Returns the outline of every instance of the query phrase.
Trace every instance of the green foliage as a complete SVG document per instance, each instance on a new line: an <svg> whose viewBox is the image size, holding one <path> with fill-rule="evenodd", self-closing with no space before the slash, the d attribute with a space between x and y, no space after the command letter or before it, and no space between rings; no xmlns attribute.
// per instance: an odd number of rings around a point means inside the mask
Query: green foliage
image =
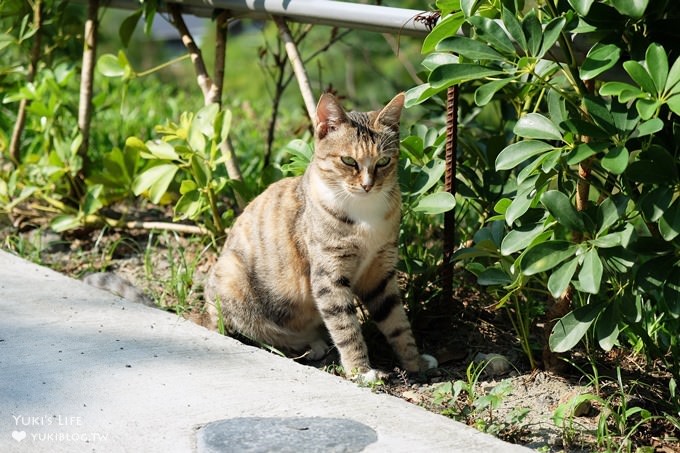
<svg viewBox="0 0 680 453"><path fill-rule="evenodd" d="M574 310L556 324L549 341L552 350L562 352L570 349L589 334L605 349L611 349L624 338L641 341L650 356L664 359L678 377L680 373L678 336L680 332L678 237L680 226L678 191L678 116L680 105L680 64L673 41L664 36L642 33L662 21L678 24L679 14L665 2L586 1L548 2L524 8L522 2L460 1L460 10L452 6L425 42L427 82L407 92L407 105L422 103L450 86L460 85L462 106L477 112L476 124L463 122L462 138L474 127L484 128L489 120L478 114L495 108L502 144L483 163L494 166L504 184L495 194L465 193L482 206L493 206L483 230L476 234L474 246L459 251L454 259L465 260L480 284L489 285L505 301L519 302L517 294L543 294L558 298L573 289L576 293ZM457 160L463 161L464 174L479 177L480 171L466 168L472 150L464 137ZM604 81L618 71L631 79L627 82ZM576 60L577 50L586 54L584 61ZM574 42L585 42L584 49L576 49ZM457 35L459 27L466 29L466 36Z"/></svg>
<svg viewBox="0 0 680 453"><path fill-rule="evenodd" d="M530 411L526 408L515 408L505 419L497 419L495 412L500 406L505 398L512 393L512 383L508 380L503 380L487 392L479 392L478 387L478 380L489 362L473 363L468 364L466 371L466 379L446 382L440 384L433 390L433 403L442 406L442 414L474 426L481 431L502 436L521 428L525 417Z"/></svg>
<svg viewBox="0 0 680 453"><path fill-rule="evenodd" d="M129 137L126 142L126 151L132 150L138 153L141 158L149 162L145 170L137 175L132 182L132 189L135 195L144 195L158 205L168 193L171 184L179 183L179 197L174 204L175 219L181 220L185 219L197 221L207 227L214 234L222 234L225 223L233 213L224 212L218 207L217 194L223 190L230 181L222 169L227 157L220 147L227 137L231 121L231 111L220 111L218 104L211 104L198 111L195 115L187 113L182 114L179 124L171 123L165 126L159 126L155 129L162 135L161 140L144 142L136 137Z"/></svg>
<svg viewBox="0 0 680 453"><path fill-rule="evenodd" d="M566 444L571 443L574 431L575 418L577 413L584 412L583 407L599 411L596 433L597 445L607 451L631 451L633 444L631 438L645 425L649 425L660 418L652 415L650 411L642 407L629 404L634 385L627 388L622 381L620 368L617 369L616 391L608 397L604 398L592 393L585 393L577 395L558 406L555 410L552 417L553 423L563 430L563 436Z"/></svg>

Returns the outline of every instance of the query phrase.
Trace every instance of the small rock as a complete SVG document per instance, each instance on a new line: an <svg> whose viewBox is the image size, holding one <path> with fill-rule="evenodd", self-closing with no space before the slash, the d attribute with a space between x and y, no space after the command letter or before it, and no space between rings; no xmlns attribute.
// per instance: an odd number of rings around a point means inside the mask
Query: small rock
<svg viewBox="0 0 680 453"><path fill-rule="evenodd" d="M484 369L484 374L491 377L506 374L512 369L512 365L508 359L503 355L492 353L487 354L481 353L477 353L473 359L475 363L487 362Z"/></svg>

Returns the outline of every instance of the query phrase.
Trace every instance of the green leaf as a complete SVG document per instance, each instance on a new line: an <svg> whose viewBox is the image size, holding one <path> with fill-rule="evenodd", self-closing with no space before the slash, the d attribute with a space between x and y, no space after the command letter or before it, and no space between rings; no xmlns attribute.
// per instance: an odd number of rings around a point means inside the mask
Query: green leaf
<svg viewBox="0 0 680 453"><path fill-rule="evenodd" d="M618 130L616 129L614 119L612 115L611 108L602 98L591 96L585 96L583 101L587 111L597 125L604 129L609 136L618 133Z"/></svg>
<svg viewBox="0 0 680 453"><path fill-rule="evenodd" d="M521 186L517 188L517 193L505 213L505 220L508 225L512 225L514 221L526 213L534 201L537 194L536 186L534 185L537 180L536 176L529 178L523 182Z"/></svg>
<svg viewBox="0 0 680 453"><path fill-rule="evenodd" d="M98 59L96 67L99 73L106 77L123 77L126 73L125 67L121 66L118 57L112 54L104 54Z"/></svg>
<svg viewBox="0 0 680 453"><path fill-rule="evenodd" d="M582 214L576 210L567 195L557 190L549 190L542 195L540 201L548 210L553 217L562 225L571 230L581 231L585 231L585 225L583 219Z"/></svg>
<svg viewBox="0 0 680 453"><path fill-rule="evenodd" d="M479 38L487 42L497 50L507 55L514 56L516 52L509 37L497 22L491 19L481 16L473 16L468 19L468 22L475 27Z"/></svg>
<svg viewBox="0 0 680 453"><path fill-rule="evenodd" d="M456 206L455 198L450 192L438 192L436 193L430 194L420 199L418 203L413 209L414 211L423 212L430 214L438 214L452 210Z"/></svg>
<svg viewBox="0 0 680 453"><path fill-rule="evenodd" d="M599 91L600 96L617 96L621 102L627 102L631 100L644 95L644 92L639 89L639 88L627 83L621 82L607 82L602 85Z"/></svg>
<svg viewBox="0 0 680 453"><path fill-rule="evenodd" d="M458 63L458 57L450 53L440 52L435 52L430 54L425 58L421 64L430 71L434 70L437 67L446 64L454 64Z"/></svg>
<svg viewBox="0 0 680 453"><path fill-rule="evenodd" d="M183 194L174 206L175 219L187 219L194 220L198 218L205 204L199 191L190 191Z"/></svg>
<svg viewBox="0 0 680 453"><path fill-rule="evenodd" d="M95 213L103 207L103 203L100 198L103 189L103 185L99 184L95 184L88 187L83 203L82 210L84 215L90 215Z"/></svg>
<svg viewBox="0 0 680 453"><path fill-rule="evenodd" d="M563 16L552 19L544 28L541 46L539 52L537 56L541 58L550 51L553 46L558 39L564 27L566 20L564 16Z"/></svg>
<svg viewBox="0 0 680 453"><path fill-rule="evenodd" d="M421 167L421 171L416 180L413 189L415 189L412 194L416 196L425 193L440 181L446 170L446 163L444 159L433 159L426 164L425 166Z"/></svg>
<svg viewBox="0 0 680 453"><path fill-rule="evenodd" d="M444 15L448 14L454 11L460 10L460 6L461 2L460 0L436 0L436 8Z"/></svg>
<svg viewBox="0 0 680 453"><path fill-rule="evenodd" d="M460 2L460 6L463 13L464 13L466 17L468 17L472 16L477 9L478 7L479 0L461 0Z"/></svg>
<svg viewBox="0 0 680 453"><path fill-rule="evenodd" d="M643 16L648 4L649 0L610 0L612 5L617 11L623 15L628 16L635 19L639 19Z"/></svg>
<svg viewBox="0 0 680 453"><path fill-rule="evenodd" d="M522 273L527 276L532 275L552 269L575 254L577 247L569 242L560 240L554 240L537 244L526 251L521 263L523 268Z"/></svg>
<svg viewBox="0 0 680 453"><path fill-rule="evenodd" d="M221 126L219 130L220 131L216 131L216 138L219 143L227 139L228 136L231 129L232 117L232 113L230 109L226 109L221 111L222 117L221 122Z"/></svg>
<svg viewBox="0 0 680 453"><path fill-rule="evenodd" d="M452 52L469 59L474 60L501 60L503 59L502 55L488 45L470 38L462 36L454 36L441 41L436 47L437 52Z"/></svg>
<svg viewBox="0 0 680 453"><path fill-rule="evenodd" d="M191 123L191 128L196 130L209 139L212 139L215 135L215 130L214 128L215 120L219 111L219 107L217 103L211 103L201 108L194 116ZM199 146L193 149L201 149ZM192 134L190 130L190 138Z"/></svg>
<svg viewBox="0 0 680 453"><path fill-rule="evenodd" d="M65 231L76 228L80 226L80 219L76 216L68 214L55 216L50 223L50 227L57 233Z"/></svg>
<svg viewBox="0 0 680 453"><path fill-rule="evenodd" d="M443 87L435 89L428 83L424 83L408 90L405 95L405 102L404 104L406 108L409 108L419 104L447 88L448 87Z"/></svg>
<svg viewBox="0 0 680 453"><path fill-rule="evenodd" d="M473 80L478 80L487 77L502 74L502 71L476 64L468 63L460 63L458 64L449 64L437 67L429 76L428 81L432 88L436 89L441 88L445 88L465 82Z"/></svg>
<svg viewBox="0 0 680 453"><path fill-rule="evenodd" d="M559 353L568 351L576 345L586 333L589 328L600 313L602 309L600 304L591 303L582 307L577 308L559 320L554 326L549 339L549 344L551 351Z"/></svg>
<svg viewBox="0 0 680 453"><path fill-rule="evenodd" d="M532 8L525 16L522 22L522 27L527 43L527 48L529 55L538 57L543 36L543 31L541 24L536 15L536 9Z"/></svg>
<svg viewBox="0 0 680 453"><path fill-rule="evenodd" d="M664 123L660 118L653 118L649 120L641 123L640 123L635 130L631 135L630 138L636 138L651 135L663 129Z"/></svg>
<svg viewBox="0 0 680 453"><path fill-rule="evenodd" d="M545 142L536 140L523 140L508 146L499 153L496 159L495 166L497 171L504 170L509 170L514 168L526 160L541 153L555 149L555 147Z"/></svg>
<svg viewBox="0 0 680 453"><path fill-rule="evenodd" d="M580 16L587 16L594 1L595 0L568 0L569 3Z"/></svg>
<svg viewBox="0 0 680 453"><path fill-rule="evenodd" d="M596 337L601 348L606 351L610 351L618 343L619 329L618 325L619 321L619 315L615 304L610 304L598 318L596 325Z"/></svg>
<svg viewBox="0 0 680 453"><path fill-rule="evenodd" d="M667 99L666 103L671 111L677 115L680 115L680 93L676 94L675 94Z"/></svg>
<svg viewBox="0 0 680 453"><path fill-rule="evenodd" d="M567 165L575 165L600 152L603 152L606 148L606 144L599 143L581 143L576 146L569 154L567 157Z"/></svg>
<svg viewBox="0 0 680 453"><path fill-rule="evenodd" d="M475 91L474 96L475 103L479 106L483 106L489 103L493 98L495 94L509 83L517 79L515 78L506 78L488 82L482 85ZM680 96L678 96L679 101L680 100Z"/></svg>
<svg viewBox="0 0 680 453"><path fill-rule="evenodd" d="M597 217L598 234L605 232L610 227L616 223L621 217L625 211L626 205L628 201L627 197L622 196L619 200L613 197L609 197L603 200L603 202L598 206Z"/></svg>
<svg viewBox="0 0 680 453"><path fill-rule="evenodd" d="M670 93L676 93L680 92L680 58L677 58L673 64L668 74L664 91Z"/></svg>
<svg viewBox="0 0 680 453"><path fill-rule="evenodd" d="M0 51L9 46L15 43L14 37L11 35L7 33L0 33Z"/></svg>
<svg viewBox="0 0 680 453"><path fill-rule="evenodd" d="M609 150L605 156L601 160L601 164L603 168L613 174L618 175L622 174L628 166L629 157L629 153L625 146L615 146Z"/></svg>
<svg viewBox="0 0 680 453"><path fill-rule="evenodd" d="M664 48L657 44L653 43L647 48L645 59L645 63L655 85L657 93L662 93L666 85L668 73L668 60L666 52Z"/></svg>
<svg viewBox="0 0 680 453"><path fill-rule="evenodd" d="M522 137L534 139L555 140L562 141L562 135L556 125L549 119L538 113L530 113L521 117L517 122L513 130L515 134Z"/></svg>
<svg viewBox="0 0 680 453"><path fill-rule="evenodd" d="M654 81L645 67L637 61L630 60L623 63L623 66L626 71L631 77L645 92L654 95L658 95Z"/></svg>
<svg viewBox="0 0 680 453"><path fill-rule="evenodd" d="M675 266L674 266L664 285L663 291L665 302L672 316L677 319L680 315L680 268Z"/></svg>
<svg viewBox="0 0 680 453"><path fill-rule="evenodd" d="M639 99L636 103L636 108L640 116L644 120L648 120L653 117L661 106L661 102L656 99Z"/></svg>
<svg viewBox="0 0 680 453"><path fill-rule="evenodd" d="M144 192L148 192L148 196L153 203L158 203L166 192L175 175L178 170L177 166L173 164L162 164L150 168L136 177L132 187L134 194L138 196Z"/></svg>
<svg viewBox="0 0 680 453"><path fill-rule="evenodd" d="M578 257L576 257L562 264L554 271L550 275L547 286L552 296L556 299L563 295L569 285L578 265Z"/></svg>
<svg viewBox="0 0 680 453"><path fill-rule="evenodd" d="M140 8L132 14L122 21L119 30L119 36L124 48L128 48L129 42L141 17L143 13L143 9Z"/></svg>
<svg viewBox="0 0 680 453"><path fill-rule="evenodd" d="M195 155L191 157L191 173L197 185L201 187L207 187L211 179L211 173L209 168L205 160Z"/></svg>
<svg viewBox="0 0 680 453"><path fill-rule="evenodd" d="M639 267L635 276L635 283L644 291L649 295L653 297L657 291L661 291L665 282L670 274L675 269L674 264L676 258L673 256L662 256L648 260Z"/></svg>
<svg viewBox="0 0 680 453"><path fill-rule="evenodd" d="M588 250L584 256L582 266L578 276L580 285L583 291L593 294L597 294L599 291L603 273L603 264L595 248Z"/></svg>
<svg viewBox="0 0 680 453"><path fill-rule="evenodd" d="M675 158L664 148L653 144L649 149L638 154L638 160L630 163L627 173L633 180L641 183L665 185L675 183L678 179L678 172L676 167Z"/></svg>
<svg viewBox="0 0 680 453"><path fill-rule="evenodd" d="M478 285L486 286L507 285L513 281L503 270L496 268L488 268L478 275L477 280Z"/></svg>
<svg viewBox="0 0 680 453"><path fill-rule="evenodd" d="M424 40L421 52L425 54L432 52L438 43L444 39L456 35L458 31L464 22L465 18L462 12L460 11L447 16L438 22L437 24Z"/></svg>
<svg viewBox="0 0 680 453"><path fill-rule="evenodd" d="M669 208L667 208L661 217L658 222L659 232L664 239L669 242L676 238L680 233L680 201L676 200Z"/></svg>
<svg viewBox="0 0 680 453"><path fill-rule="evenodd" d="M192 180L188 179L186 179L181 181L179 193L183 195L189 192L197 190L198 188L197 184Z"/></svg>
<svg viewBox="0 0 680 453"><path fill-rule="evenodd" d="M527 52L527 44L523 30L521 24L514 13L504 6L503 5L502 12L502 21L506 28L506 29L513 39L526 54Z"/></svg>
<svg viewBox="0 0 680 453"><path fill-rule="evenodd" d="M595 78L615 65L619 60L621 51L615 44L604 44L598 41L589 51L579 70L579 75L582 80L590 80Z"/></svg>
<svg viewBox="0 0 680 453"><path fill-rule="evenodd" d="M643 194L638 203L640 209L643 214L644 218L648 221L656 222L662 217L672 204L673 194L672 188L667 186L663 186L661 187L655 188L646 193Z"/></svg>
<svg viewBox="0 0 680 453"><path fill-rule="evenodd" d="M533 224L523 225L511 230L503 239L500 250L503 256L508 256L527 247L538 237L543 233L543 222L539 222Z"/></svg>
<svg viewBox="0 0 680 453"><path fill-rule="evenodd" d="M179 156L172 145L166 142L162 141L149 141L146 143L146 147L149 153L154 157L158 159L165 160L178 160Z"/></svg>

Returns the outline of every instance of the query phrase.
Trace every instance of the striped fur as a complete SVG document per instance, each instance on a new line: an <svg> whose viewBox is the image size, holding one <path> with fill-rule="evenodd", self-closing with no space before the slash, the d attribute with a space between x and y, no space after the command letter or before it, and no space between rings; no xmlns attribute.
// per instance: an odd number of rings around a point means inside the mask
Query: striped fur
<svg viewBox="0 0 680 453"><path fill-rule="evenodd" d="M395 269L398 258L397 246L401 198L397 177L399 150L399 119L404 99L403 93L398 95L380 111L367 113L345 112L332 95L324 94L318 103L314 158L303 176L284 179L272 185L248 205L234 225L223 250L207 281L206 297L212 322L217 325L220 315L227 330L290 351L311 350L311 357L324 354L323 339L326 328L340 355L346 373L373 376L355 305L358 300L365 306L400 358L404 368L409 371L419 371L433 365L420 356L399 295Z"/></svg>

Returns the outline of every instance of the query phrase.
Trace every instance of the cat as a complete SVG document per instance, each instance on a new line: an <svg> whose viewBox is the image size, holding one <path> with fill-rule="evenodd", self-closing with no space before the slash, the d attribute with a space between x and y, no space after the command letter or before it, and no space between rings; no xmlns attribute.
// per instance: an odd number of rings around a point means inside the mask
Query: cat
<svg viewBox="0 0 680 453"><path fill-rule="evenodd" d="M346 112L334 96L326 92L318 100L314 133L315 149L311 162L302 176L285 178L271 185L248 205L234 223L220 256L208 275L205 287L207 310L213 325L221 325L227 331L291 352L307 351L309 359L319 359L327 353L326 330L339 352L340 361L347 376L371 382L380 379L381 373L372 368L356 311L355 299L363 304L396 353L406 371L419 372L438 366L435 358L419 352L400 297L396 272L401 196L397 175L399 152L399 124L405 94L398 94L382 110L370 112Z"/></svg>

